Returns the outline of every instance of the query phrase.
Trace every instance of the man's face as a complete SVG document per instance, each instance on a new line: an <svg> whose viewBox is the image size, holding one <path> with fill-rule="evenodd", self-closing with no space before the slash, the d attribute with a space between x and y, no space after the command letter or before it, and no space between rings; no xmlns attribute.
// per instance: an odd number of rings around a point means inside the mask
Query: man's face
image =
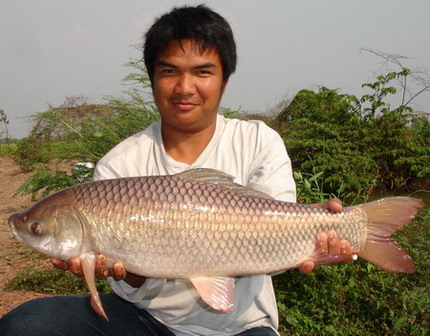
<svg viewBox="0 0 430 336"><path fill-rule="evenodd" d="M159 54L155 61L154 70L153 94L163 122L163 128L170 127L180 131L189 132L194 132L203 130L216 122L216 116L222 95L226 84L223 80L222 67L218 53L212 50L201 53L198 45L190 40L183 40L180 44L175 41L169 44L167 48Z"/></svg>

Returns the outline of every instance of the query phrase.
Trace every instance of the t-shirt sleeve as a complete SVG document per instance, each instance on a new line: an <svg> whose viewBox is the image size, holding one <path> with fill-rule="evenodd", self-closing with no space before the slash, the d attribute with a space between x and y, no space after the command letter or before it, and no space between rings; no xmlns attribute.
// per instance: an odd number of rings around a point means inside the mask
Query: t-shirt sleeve
<svg viewBox="0 0 430 336"><path fill-rule="evenodd" d="M261 149L252 162L250 169L250 175L247 186L259 190L268 194L276 199L291 202L296 202L296 186L293 178L291 162L283 141L279 134L266 126L262 131L262 140Z"/></svg>
<svg viewBox="0 0 430 336"><path fill-rule="evenodd" d="M100 162L96 164L95 171L94 170L93 179L94 181L107 179L118 178L120 177L120 175L107 165L101 162Z"/></svg>

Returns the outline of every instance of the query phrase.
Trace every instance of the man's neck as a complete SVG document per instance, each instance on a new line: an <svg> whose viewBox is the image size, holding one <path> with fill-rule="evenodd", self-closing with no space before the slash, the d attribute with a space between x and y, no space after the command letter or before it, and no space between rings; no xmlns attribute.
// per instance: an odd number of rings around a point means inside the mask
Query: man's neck
<svg viewBox="0 0 430 336"><path fill-rule="evenodd" d="M162 133L163 143L166 153L176 161L185 163L190 165L193 164L205 149L214 135L216 127L216 122L203 129L198 131L188 132L167 127L162 122Z"/></svg>

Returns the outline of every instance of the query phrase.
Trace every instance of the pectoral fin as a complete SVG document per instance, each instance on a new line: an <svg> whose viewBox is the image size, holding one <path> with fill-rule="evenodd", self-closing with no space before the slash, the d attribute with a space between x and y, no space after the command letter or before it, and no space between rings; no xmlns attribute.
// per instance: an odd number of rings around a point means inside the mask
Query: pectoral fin
<svg viewBox="0 0 430 336"><path fill-rule="evenodd" d="M95 283L95 255L83 255L80 259L83 272L87 285L90 291L91 297L91 305L96 312L107 320L109 320L105 312L100 299Z"/></svg>
<svg viewBox="0 0 430 336"><path fill-rule="evenodd" d="M224 277L198 277L190 279L190 280L203 300L210 306L215 310L219 310L225 312L232 311L234 303L234 285L235 283L234 278Z"/></svg>

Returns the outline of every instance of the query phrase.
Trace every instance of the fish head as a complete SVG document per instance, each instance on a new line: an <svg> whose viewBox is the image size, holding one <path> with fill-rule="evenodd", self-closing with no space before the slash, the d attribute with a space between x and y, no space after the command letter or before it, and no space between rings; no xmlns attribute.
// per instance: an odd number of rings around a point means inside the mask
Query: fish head
<svg viewBox="0 0 430 336"><path fill-rule="evenodd" d="M69 193L58 192L43 199L32 206L19 213L15 213L9 217L8 222L12 235L19 241L29 246L35 250L41 253L58 259L67 260L80 254L83 242L83 225L81 216L79 212L75 207Z"/></svg>

